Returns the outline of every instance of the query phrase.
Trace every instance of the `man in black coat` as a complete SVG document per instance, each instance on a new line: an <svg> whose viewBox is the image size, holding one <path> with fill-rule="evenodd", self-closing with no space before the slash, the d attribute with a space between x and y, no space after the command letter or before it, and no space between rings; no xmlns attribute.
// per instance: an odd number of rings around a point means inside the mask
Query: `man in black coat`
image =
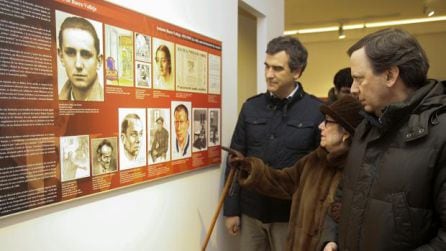
<svg viewBox="0 0 446 251"><path fill-rule="evenodd" d="M307 61L307 52L305 48L297 39L289 37L277 37L269 42L266 52L265 67L265 74L267 85L267 92L251 97L243 104L231 142L231 148L236 149L246 156L258 157L270 166L279 169L290 166L303 156L315 149L319 143L319 134L318 125L324 118L319 109L322 102L305 92L298 80L305 68ZM229 233L233 235L241 234L240 250L247 251L256 251L263 250L280 251L284 250L288 228L291 201L270 198L248 189L240 188L235 183L233 191L226 199L224 207L225 223Z"/></svg>
<svg viewBox="0 0 446 251"><path fill-rule="evenodd" d="M446 250L446 87L446 83L427 79L429 64L424 51L413 36L401 29L386 29L365 36L348 50L353 81L351 92L358 97L365 111L365 120L357 127L345 169L342 185L338 193L342 203L339 225L335 224L334 217L326 219L325 251L336 250L374 251L379 250Z"/></svg>

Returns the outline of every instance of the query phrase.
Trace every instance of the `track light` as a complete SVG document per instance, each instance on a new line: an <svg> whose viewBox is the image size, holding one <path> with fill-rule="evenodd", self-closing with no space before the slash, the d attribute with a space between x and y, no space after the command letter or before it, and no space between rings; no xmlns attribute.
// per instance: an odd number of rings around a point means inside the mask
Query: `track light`
<svg viewBox="0 0 446 251"><path fill-rule="evenodd" d="M339 27L338 32L338 37L339 39L343 39L347 37L346 36L344 32L343 26L342 23Z"/></svg>
<svg viewBox="0 0 446 251"><path fill-rule="evenodd" d="M435 10L434 9L429 7L426 5L425 5L423 9L423 13L427 16L430 17L434 15L435 14Z"/></svg>
<svg viewBox="0 0 446 251"><path fill-rule="evenodd" d="M342 30L351 30L369 28L381 27L390 26L404 25L420 23L431 22L446 21L446 15L442 16L428 17L423 18L405 19L395 20L380 22L370 22L353 24L343 25ZM319 27L306 29L292 30L288 30L284 31L284 35L306 34L311 33L331 32L335 31L339 32L340 28L339 26L328 26L324 27Z"/></svg>

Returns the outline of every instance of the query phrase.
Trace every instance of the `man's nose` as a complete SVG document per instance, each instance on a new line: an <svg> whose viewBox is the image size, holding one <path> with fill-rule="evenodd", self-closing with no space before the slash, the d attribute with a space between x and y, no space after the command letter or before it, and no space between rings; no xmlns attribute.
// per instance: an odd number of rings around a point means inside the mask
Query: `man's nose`
<svg viewBox="0 0 446 251"><path fill-rule="evenodd" d="M273 72L272 68L266 68L265 71L266 78L273 78L274 76L274 70Z"/></svg>
<svg viewBox="0 0 446 251"><path fill-rule="evenodd" d="M351 94L356 95L354 96L358 95L359 91L359 86L356 81L353 81L352 85L350 89Z"/></svg>
<svg viewBox="0 0 446 251"><path fill-rule="evenodd" d="M77 54L76 57L75 65L76 69L80 70L83 69L83 60L80 55L81 54Z"/></svg>

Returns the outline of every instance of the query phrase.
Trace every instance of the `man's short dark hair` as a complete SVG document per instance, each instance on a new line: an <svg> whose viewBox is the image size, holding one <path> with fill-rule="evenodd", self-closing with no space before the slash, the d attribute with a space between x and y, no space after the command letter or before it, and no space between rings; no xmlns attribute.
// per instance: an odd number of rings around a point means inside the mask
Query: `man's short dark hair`
<svg viewBox="0 0 446 251"><path fill-rule="evenodd" d="M308 53L306 49L299 40L293 37L287 36L280 36L273 39L268 43L266 53L272 55L284 50L289 57L289 62L288 62L290 70L293 71L300 70L302 74L306 67L307 63Z"/></svg>
<svg viewBox="0 0 446 251"><path fill-rule="evenodd" d="M351 88L353 81L351 74L351 70L349 67L339 70L335 75L333 81L334 84L336 89L339 91L342 87L346 87Z"/></svg>
<svg viewBox="0 0 446 251"><path fill-rule="evenodd" d="M141 120L139 116L137 114L131 113L132 114L127 114L124 118L121 124L121 133L125 133L124 134L127 132L129 121L130 119Z"/></svg>
<svg viewBox="0 0 446 251"><path fill-rule="evenodd" d="M63 40L63 31L66 29L79 29L84 30L91 34L94 40L94 46L98 55L100 55L100 42L96 31L94 27L89 21L84 18L72 16L73 17L68 17L65 19L61 25L59 33L59 48L63 49L62 48Z"/></svg>
<svg viewBox="0 0 446 251"><path fill-rule="evenodd" d="M407 87L415 88L419 88L425 84L427 77L427 73L429 69L429 63L425 52L416 39L409 33L403 30L394 28L389 28L372 33L364 37L348 49L348 55L351 56L353 52L364 47L367 56L371 64L375 74L383 73L386 70L393 66L397 66L399 69L399 75Z"/></svg>
<svg viewBox="0 0 446 251"><path fill-rule="evenodd" d="M179 104L179 106L178 104L174 110L174 115L177 111L178 112L182 110L186 113L186 117L189 118L188 115L188 111L187 107L183 104Z"/></svg>
<svg viewBox="0 0 446 251"><path fill-rule="evenodd" d="M159 116L156 120L155 122L161 121L161 123L164 123L164 121L163 117Z"/></svg>
<svg viewBox="0 0 446 251"><path fill-rule="evenodd" d="M113 150L113 147L110 141L106 139L104 139L104 141L103 139L97 147L96 151L99 156L103 155L102 154L101 150L104 145L108 146L109 147Z"/></svg>

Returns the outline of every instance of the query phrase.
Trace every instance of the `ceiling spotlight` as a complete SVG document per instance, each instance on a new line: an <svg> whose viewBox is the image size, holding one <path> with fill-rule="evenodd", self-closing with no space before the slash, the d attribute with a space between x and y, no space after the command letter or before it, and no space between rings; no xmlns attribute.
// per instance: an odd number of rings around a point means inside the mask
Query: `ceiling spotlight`
<svg viewBox="0 0 446 251"><path fill-rule="evenodd" d="M339 39L343 39L347 37L346 36L344 32L343 25L340 25L338 31L338 37Z"/></svg>
<svg viewBox="0 0 446 251"><path fill-rule="evenodd" d="M437 16L420 18L405 19L384 21L378 22L371 22L361 23L342 25L342 27L338 26L331 26L308 28L304 29L288 30L284 31L284 35L307 34L327 32L333 32L338 31L341 36L345 30L353 30L358 29L371 28L391 26L406 25L422 23L433 22L440 22L446 21L446 15Z"/></svg>
<svg viewBox="0 0 446 251"><path fill-rule="evenodd" d="M424 6L423 11L424 14L429 17L433 16L435 14L435 10L434 9L427 6Z"/></svg>

